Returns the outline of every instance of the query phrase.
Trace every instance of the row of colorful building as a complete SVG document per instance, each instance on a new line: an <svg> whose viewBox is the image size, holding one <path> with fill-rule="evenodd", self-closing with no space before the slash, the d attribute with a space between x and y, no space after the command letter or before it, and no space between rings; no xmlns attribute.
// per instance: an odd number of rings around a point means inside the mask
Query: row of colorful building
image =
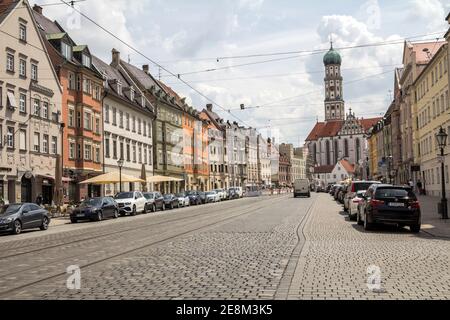
<svg viewBox="0 0 450 320"><path fill-rule="evenodd" d="M257 131L223 119L208 105L201 111L191 106L172 89L151 75L148 64L139 68L121 59L120 52L112 49L110 61L104 61L92 53L87 45L77 44L60 24L45 17L42 7L35 5L32 9L27 1L0 0L0 49L4 57L0 66L0 168L0 198L13 202L30 202L41 194L44 203L51 204L55 193L57 179L62 181L63 199L67 202L101 194L114 195L121 187L115 184L101 186L80 184L80 182L104 173L117 171L120 162L122 174L140 177L144 170L147 176L155 175L176 178L181 182L169 182L147 186L165 192L176 192L182 190L207 190L221 188L254 186L291 185L293 180L306 177L306 154L303 149L284 144L276 145L274 140L263 138ZM122 190L141 189L139 184L122 184Z"/></svg>
<svg viewBox="0 0 450 320"><path fill-rule="evenodd" d="M394 86L393 90L394 94L393 100L384 117L371 128L368 133L368 165L374 178L383 178L394 183L408 183L413 182L415 186L420 185L429 195L440 196L442 192L441 161L445 161L445 181L448 191L450 183L449 176L450 157L441 158L436 136L441 127L450 135L450 102L449 98L450 68L450 50L448 45L450 30L444 36L445 40L436 40L424 42L406 42L403 51L403 67L395 70ZM450 13L446 19L450 25ZM445 153L450 149L446 148Z"/></svg>

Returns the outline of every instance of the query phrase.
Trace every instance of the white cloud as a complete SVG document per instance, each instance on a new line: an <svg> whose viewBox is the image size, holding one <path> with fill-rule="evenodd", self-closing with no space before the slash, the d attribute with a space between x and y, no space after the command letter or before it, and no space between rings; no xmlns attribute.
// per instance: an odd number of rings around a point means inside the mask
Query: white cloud
<svg viewBox="0 0 450 320"><path fill-rule="evenodd" d="M447 26L445 19L446 13L447 15L446 9L443 4L440 0L412 0L410 3L410 9L406 18L423 25L426 31L435 31L444 30Z"/></svg>

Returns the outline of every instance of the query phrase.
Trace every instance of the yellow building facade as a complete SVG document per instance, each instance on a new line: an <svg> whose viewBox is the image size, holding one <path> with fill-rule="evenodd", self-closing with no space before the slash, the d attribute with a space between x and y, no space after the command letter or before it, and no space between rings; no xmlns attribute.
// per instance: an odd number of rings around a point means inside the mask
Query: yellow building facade
<svg viewBox="0 0 450 320"><path fill-rule="evenodd" d="M415 142L414 146L416 158L416 163L420 163L420 179L428 195L435 196L441 196L441 164L438 157L439 151L435 136L442 126L450 135L450 113L449 90L449 80L448 71L449 67L448 54L448 43L444 43L432 57L428 64L414 83L413 87L415 94L415 108L417 112L414 138ZM450 184L449 177L450 157L446 157L445 164L445 178L447 186L447 191ZM447 147L446 154L450 151L450 147Z"/></svg>

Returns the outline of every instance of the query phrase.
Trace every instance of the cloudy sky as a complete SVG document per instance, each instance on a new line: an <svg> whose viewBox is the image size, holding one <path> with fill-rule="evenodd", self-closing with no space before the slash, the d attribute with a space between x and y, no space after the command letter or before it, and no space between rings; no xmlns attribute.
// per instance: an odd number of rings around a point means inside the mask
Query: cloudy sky
<svg viewBox="0 0 450 320"><path fill-rule="evenodd" d="M390 42L394 44L341 50L343 61L344 92L347 111L351 107L359 117L381 116L388 107L393 83L393 69L402 64L402 39L411 37L415 40L441 38L448 28L445 18L450 9L448 1L432 0L307 1L298 0L88 0L76 4L82 12L151 59L175 74L191 73L180 76L197 90L218 104L215 109L224 118L257 128L265 136L270 135L295 144L302 144L317 118L322 121L324 93L323 84L324 70L321 52L312 54L307 51L328 49L331 34L336 48ZM88 44L94 54L109 62L112 48L120 50L123 58L138 66L150 64L151 72L175 90L200 111L208 101L199 94L148 60L63 5L44 6L44 14L60 23L78 44ZM60 0L30 0L31 4L54 4ZM239 110L241 103L250 108L244 111ZM212 69L220 69L215 71L201 72Z"/></svg>

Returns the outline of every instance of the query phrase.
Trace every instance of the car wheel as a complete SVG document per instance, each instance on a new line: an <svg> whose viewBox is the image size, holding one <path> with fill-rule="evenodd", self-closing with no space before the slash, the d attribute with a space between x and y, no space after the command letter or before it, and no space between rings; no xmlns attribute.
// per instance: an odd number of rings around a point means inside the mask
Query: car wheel
<svg viewBox="0 0 450 320"><path fill-rule="evenodd" d="M22 231L22 225L20 221L18 220L17 219L14 223L14 225L12 233L16 235L20 234Z"/></svg>
<svg viewBox="0 0 450 320"><path fill-rule="evenodd" d="M415 224L417 225L412 225L411 224L410 229L412 233L419 233L421 229L421 225L419 224Z"/></svg>
<svg viewBox="0 0 450 320"><path fill-rule="evenodd" d="M118 211L116 208L114 211L113 217L114 219L118 219L119 215Z"/></svg>
<svg viewBox="0 0 450 320"><path fill-rule="evenodd" d="M49 225L49 221L48 217L44 217L43 220L42 224L40 228L40 230L44 231L48 229Z"/></svg>
<svg viewBox="0 0 450 320"><path fill-rule="evenodd" d="M136 210L136 206L134 204L133 209L131 215L132 216L136 216L137 212Z"/></svg>
<svg viewBox="0 0 450 320"><path fill-rule="evenodd" d="M70 219L71 223L75 224L79 221L76 219L72 218Z"/></svg>
<svg viewBox="0 0 450 320"><path fill-rule="evenodd" d="M173 203L171 203L170 208L172 210L174 208Z"/></svg>
<svg viewBox="0 0 450 320"><path fill-rule="evenodd" d="M144 210L144 212L142 213L146 214L151 210L149 210L147 205L145 205Z"/></svg>
<svg viewBox="0 0 450 320"><path fill-rule="evenodd" d="M103 219L103 215L101 211L99 211L97 215L97 219L95 220L99 221L102 221Z"/></svg>
<svg viewBox="0 0 450 320"><path fill-rule="evenodd" d="M372 224L369 223L367 217L367 213L365 213L364 220L364 228L367 232L368 231L372 229Z"/></svg>

